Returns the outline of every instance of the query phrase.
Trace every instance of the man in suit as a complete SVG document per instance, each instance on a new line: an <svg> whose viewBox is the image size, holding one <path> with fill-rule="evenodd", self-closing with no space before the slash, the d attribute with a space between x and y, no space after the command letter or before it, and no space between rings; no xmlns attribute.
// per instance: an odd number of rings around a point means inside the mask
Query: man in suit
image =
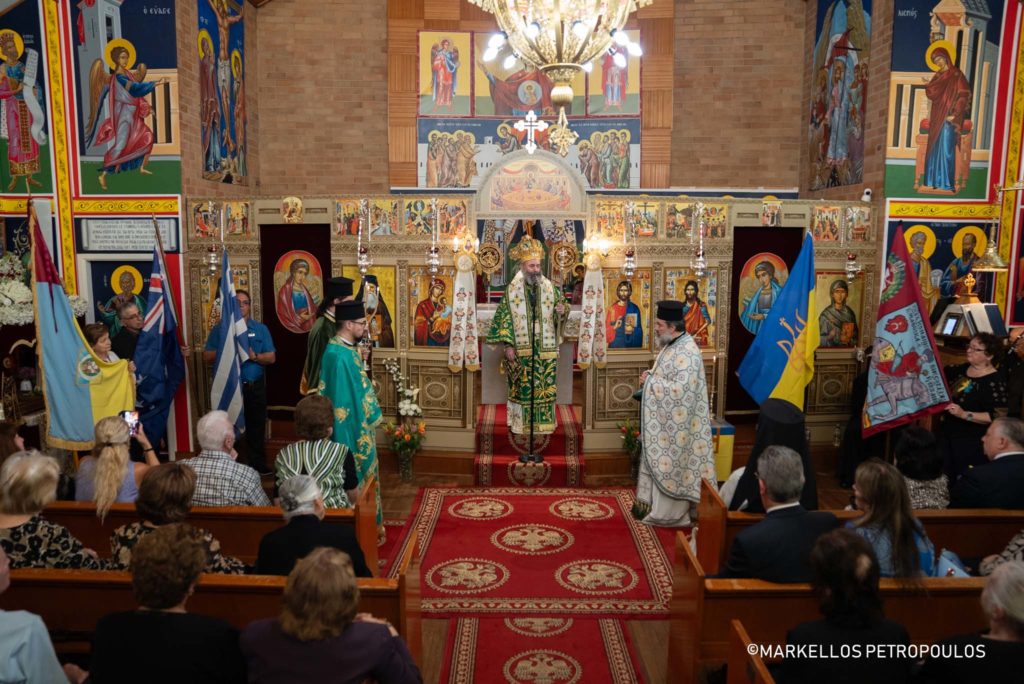
<svg viewBox="0 0 1024 684"><path fill-rule="evenodd" d="M832 513L807 511L799 502L806 481L800 455L788 447L773 445L764 449L757 462L757 478L760 495L766 514L763 520L740 533L732 543L725 568L717 576L721 578L751 578L782 583L810 582L812 578L808 560L810 552L819 536L837 527L838 521Z"/></svg>
<svg viewBox="0 0 1024 684"><path fill-rule="evenodd" d="M1024 509L1024 421L1017 418L999 417L992 422L982 440L984 452L990 462L970 469L960 479L952 489L949 508L991 508Z"/></svg>

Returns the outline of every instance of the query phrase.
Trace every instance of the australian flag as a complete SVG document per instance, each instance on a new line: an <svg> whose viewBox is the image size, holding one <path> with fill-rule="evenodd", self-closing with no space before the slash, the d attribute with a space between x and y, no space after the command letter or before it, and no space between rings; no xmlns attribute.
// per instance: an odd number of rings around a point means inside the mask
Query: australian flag
<svg viewBox="0 0 1024 684"><path fill-rule="evenodd" d="M134 356L138 379L137 390L137 401L141 405L140 418L151 444L158 445L165 432L170 408L177 390L185 375L184 361L177 337L177 326L169 293L169 285L166 281L159 248L155 246L146 314Z"/></svg>

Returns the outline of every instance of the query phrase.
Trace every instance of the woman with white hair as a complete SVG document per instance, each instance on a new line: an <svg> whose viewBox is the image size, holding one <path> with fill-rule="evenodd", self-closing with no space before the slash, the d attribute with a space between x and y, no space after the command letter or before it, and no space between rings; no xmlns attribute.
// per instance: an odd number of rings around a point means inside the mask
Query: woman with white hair
<svg viewBox="0 0 1024 684"><path fill-rule="evenodd" d="M981 604L989 625L985 632L955 636L938 643L934 651L942 656L927 659L919 674L919 681L931 684L961 682L1005 682L1018 680L1020 667L1024 660L1024 561L1009 561L998 566L989 577L981 597Z"/></svg>
<svg viewBox="0 0 1024 684"><path fill-rule="evenodd" d="M159 464L155 451L145 434L141 422L137 422L137 432L133 435L128 423L119 415L102 418L95 426L95 444L91 455L81 459L75 479L75 497L77 501L95 501L98 515L102 521L113 503L133 503L138 495L138 487L148 469ZM129 454L129 442L133 436L142 447L147 463L132 463Z"/></svg>
<svg viewBox="0 0 1024 684"><path fill-rule="evenodd" d="M87 548L63 526L46 520L41 514L44 507L55 500L60 467L55 459L37 452L22 451L9 456L0 469L0 545L8 556L12 568L49 568L102 569L102 563L98 560L95 552Z"/></svg>
<svg viewBox="0 0 1024 684"><path fill-rule="evenodd" d="M331 547L347 553L351 558L356 577L371 577L372 573L366 565L365 559L352 527L348 525L335 525L323 522L326 511L321 490L315 478L309 475L296 475L283 482L279 488L280 504L287 524L265 535L260 544L256 567L256 574L289 575L297 561L319 547Z"/></svg>

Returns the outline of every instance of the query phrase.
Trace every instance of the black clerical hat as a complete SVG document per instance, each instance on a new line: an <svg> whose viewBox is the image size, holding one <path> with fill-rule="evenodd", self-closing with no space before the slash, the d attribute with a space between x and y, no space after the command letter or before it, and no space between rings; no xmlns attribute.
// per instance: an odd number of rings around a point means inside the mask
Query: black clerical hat
<svg viewBox="0 0 1024 684"><path fill-rule="evenodd" d="M684 317L683 310L683 302L672 300L657 301L656 318L667 322L678 321L682 321Z"/></svg>
<svg viewBox="0 0 1024 684"><path fill-rule="evenodd" d="M365 311L362 301L346 301L335 306L335 317L337 322L357 320L365 317Z"/></svg>
<svg viewBox="0 0 1024 684"><path fill-rule="evenodd" d="M363 277L358 293L354 299L361 301L365 300L364 293L366 284L369 283L375 285L379 290L379 283L376 275L368 274Z"/></svg>
<svg viewBox="0 0 1024 684"><path fill-rule="evenodd" d="M352 296L354 280L346 277L336 277L328 280L326 285L325 300L332 301L336 298L344 298Z"/></svg>

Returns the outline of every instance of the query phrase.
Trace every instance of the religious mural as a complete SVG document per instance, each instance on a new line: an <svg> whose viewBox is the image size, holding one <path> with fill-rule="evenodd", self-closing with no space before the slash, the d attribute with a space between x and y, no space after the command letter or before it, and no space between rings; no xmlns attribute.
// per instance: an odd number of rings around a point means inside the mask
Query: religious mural
<svg viewBox="0 0 1024 684"><path fill-rule="evenodd" d="M778 227L782 225L782 201L765 199L762 203L761 217L761 225L768 227Z"/></svg>
<svg viewBox="0 0 1024 684"><path fill-rule="evenodd" d="M684 238L695 239L699 236L692 230L694 201L667 202L666 209L666 238ZM705 238L721 239L727 237L728 225L728 206L724 204L705 203L703 215Z"/></svg>
<svg viewBox="0 0 1024 684"><path fill-rule="evenodd" d="M839 241L841 238L841 217L842 213L840 207L828 206L817 206L813 208L811 223L811 231L815 241Z"/></svg>
<svg viewBox="0 0 1024 684"><path fill-rule="evenodd" d="M176 38L174 0L148 0L144 3L102 3L86 1L71 4L71 16L75 31L73 56L76 75L76 104L81 186L83 194L181 194L180 148L177 91Z"/></svg>
<svg viewBox="0 0 1024 684"><path fill-rule="evenodd" d="M604 269L603 273L605 297L605 332L609 350L643 349L648 347L651 337L650 313L652 306L652 269L637 269L633 276L628 278L624 277L619 269Z"/></svg>
<svg viewBox="0 0 1024 684"><path fill-rule="evenodd" d="M788 267L782 258L772 252L761 252L749 258L740 271L740 281L737 301L740 323L751 333L756 335L778 296L788 277Z"/></svg>
<svg viewBox="0 0 1024 684"><path fill-rule="evenodd" d="M251 203L246 201L229 201L224 203L224 215L226 220L225 233L226 236L233 236L241 238L249 238L253 236L250 221L250 213Z"/></svg>
<svg viewBox="0 0 1024 684"><path fill-rule="evenodd" d="M594 68L588 80L588 98L587 111L588 115L640 115L640 57L631 56L623 46L613 43L605 54L594 60ZM636 30L625 30L632 42L640 43L640 32Z"/></svg>
<svg viewBox="0 0 1024 684"><path fill-rule="evenodd" d="M994 114L997 107L997 78L1004 2L948 4L939 0L896 0L892 35L900 37L893 43L885 184L887 197L979 199L986 197L993 136Z"/></svg>
<svg viewBox="0 0 1024 684"><path fill-rule="evenodd" d="M432 276L425 267L411 268L409 273L410 281L409 301L410 323L413 334L412 342L414 346L425 347L448 347L451 332L453 303L451 299L453 289L454 269L449 267L442 268L437 275Z"/></svg>
<svg viewBox="0 0 1024 684"><path fill-rule="evenodd" d="M301 250L293 250L281 255L274 268L275 307L278 320L288 331L299 334L308 333L316 319L316 311L323 298L323 271L318 259L308 252Z"/></svg>
<svg viewBox="0 0 1024 684"><path fill-rule="evenodd" d="M200 127L202 140L203 178L224 183L246 184L247 169L246 154L245 60L243 10L243 0L196 0L198 7L198 30L197 41L200 89Z"/></svg>
<svg viewBox="0 0 1024 684"><path fill-rule="evenodd" d="M372 266L367 271L362 299L367 316L367 334L375 347L382 348L396 348L395 340L396 322L393 317L397 311L396 286L396 274L394 266ZM355 288L357 293L364 278L355 265L343 266L341 275L351 278L355 281Z"/></svg>
<svg viewBox="0 0 1024 684"><path fill-rule="evenodd" d="M3 61L3 72L0 78L0 156L6 163L0 161L0 191L35 194L51 192L53 187L50 158L47 81L43 67L44 55L43 37L38 2L24 2L12 7L10 2L0 18L0 57Z"/></svg>
<svg viewBox="0 0 1024 684"><path fill-rule="evenodd" d="M684 305L684 323L686 332L691 335L699 347L706 348L715 346L716 316L718 308L718 269L708 269L705 275L699 277L694 274L691 268L678 268L670 267L665 269L665 298L682 301Z"/></svg>
<svg viewBox="0 0 1024 684"><path fill-rule="evenodd" d="M558 165L543 159L526 158L503 166L491 180L488 208L493 211L499 210L522 211L526 210L541 211L564 211L570 206L572 190L569 180Z"/></svg>
<svg viewBox="0 0 1024 684"><path fill-rule="evenodd" d="M467 32L446 32L420 31L419 36L420 65L419 88L419 112L421 116L469 116L471 112L471 35Z"/></svg>
<svg viewBox="0 0 1024 684"><path fill-rule="evenodd" d="M360 213L360 198L347 198L335 201L335 211L334 234L338 236L347 235L358 235L359 231Z"/></svg>
<svg viewBox="0 0 1024 684"><path fill-rule="evenodd" d="M860 327L863 302L863 278L856 278L849 283L844 272L821 271L816 273L815 304L819 319L820 348L858 347L860 337Z"/></svg>
<svg viewBox="0 0 1024 684"><path fill-rule="evenodd" d="M558 113L551 104L551 90L554 85L550 78L537 69L516 59L506 68L506 60L511 54L511 48L507 43L498 49L496 57L487 63L483 59L491 33L475 33L474 38L475 59L474 78L474 112L476 116L492 116L521 118L532 109L538 116L555 117ZM578 74L572 82L574 101L565 109L568 116L582 116L585 110L586 84L584 74ZM423 57L421 52L421 66Z"/></svg>
<svg viewBox="0 0 1024 684"><path fill-rule="evenodd" d="M863 206L850 206L846 208L845 220L846 242L866 241L871 238L871 207L867 205Z"/></svg>
<svg viewBox="0 0 1024 684"><path fill-rule="evenodd" d="M987 239L983 225L961 222L939 221L925 222L917 223L905 222L904 235L911 262L916 272L924 303L929 315L942 310L966 289L965 281L967 276L973 272L973 266L983 253L987 245ZM991 290L994 280L992 273L973 273L977 281L974 289L984 301L991 301L991 297L986 298ZM887 255L891 250L891 244L896 227L901 221L890 221L887 228L886 243Z"/></svg>
<svg viewBox="0 0 1024 684"><path fill-rule="evenodd" d="M152 261L129 261L128 260L91 260L89 270L90 301L95 302L95 310L90 312L86 317L89 322L100 322L106 324L112 336L116 335L122 327L117 311L122 305L131 304L138 306L141 315L145 316L148 296L148 280L152 267Z"/></svg>
<svg viewBox="0 0 1024 684"><path fill-rule="evenodd" d="M368 226L369 234L374 237L383 236L391 236L400 234L401 226L400 216L402 203L399 199L372 199L369 203L369 211Z"/></svg>
<svg viewBox="0 0 1024 684"><path fill-rule="evenodd" d="M811 190L856 184L863 180L864 136L870 41L872 0L818 0L817 11L816 40L813 56L812 85L808 133L811 176L809 185Z"/></svg>
<svg viewBox="0 0 1024 684"><path fill-rule="evenodd" d="M190 213L192 228L190 235L190 242L207 238L220 238L220 224L221 218L218 204L212 201L203 201L201 202L190 202Z"/></svg>

